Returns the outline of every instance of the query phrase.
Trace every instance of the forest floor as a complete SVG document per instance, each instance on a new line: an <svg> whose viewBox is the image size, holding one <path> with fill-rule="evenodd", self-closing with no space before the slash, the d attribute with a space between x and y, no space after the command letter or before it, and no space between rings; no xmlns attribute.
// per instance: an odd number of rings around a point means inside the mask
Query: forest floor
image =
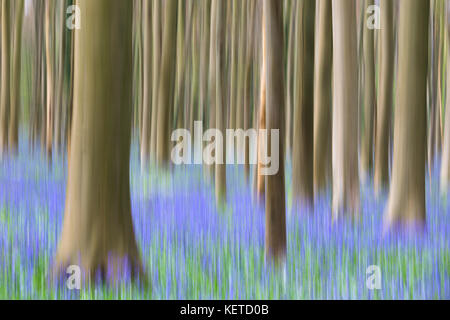
<svg viewBox="0 0 450 320"><path fill-rule="evenodd" d="M264 262L264 209L253 203L251 187L244 183L243 168L228 167L228 205L225 211L216 210L213 188L205 177L200 167L175 167L172 174L158 172L153 169L143 173L140 168L136 144L132 149L130 177L134 227L141 254L151 285L145 288L137 286L125 280L116 286L91 286L77 290L69 290L64 285L56 286L50 284L48 274L51 269L63 221L67 168L64 159L54 159L51 170L42 154L29 152L26 140L20 145L19 157L3 159L0 166L0 299L265 299L450 299L450 202L439 198L437 179L433 179L430 187L427 178L427 225L425 234L391 234L382 238L382 216L387 197L375 201L372 188L361 187L361 213L359 221L353 222L345 220L333 225L331 221L331 196L326 196L317 203L314 210L307 209L295 210L290 207L290 168L287 169L287 258L284 266L276 269ZM369 290L366 285L367 268L372 265L379 266L381 273L381 289Z"/></svg>

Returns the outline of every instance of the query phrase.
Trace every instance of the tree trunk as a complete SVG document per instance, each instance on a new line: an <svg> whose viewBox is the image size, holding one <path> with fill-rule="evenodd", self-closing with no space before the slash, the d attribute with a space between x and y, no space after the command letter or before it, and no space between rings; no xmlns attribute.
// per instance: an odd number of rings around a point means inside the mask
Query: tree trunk
<svg viewBox="0 0 450 320"><path fill-rule="evenodd" d="M164 32L162 48L161 64L158 99L158 106L157 141L157 160L159 165L168 165L170 160L170 135L169 131L171 111L173 102L171 98L173 90L176 50L176 36L177 0L166 0L164 8Z"/></svg>
<svg viewBox="0 0 450 320"><path fill-rule="evenodd" d="M151 89L152 66L151 61L152 57L151 46L152 37L151 14L151 1L145 0L147 1L143 1L143 54L143 95L142 118L141 150L140 148L141 156L141 165L143 169L148 165L150 152L151 119L152 109L151 100L152 102Z"/></svg>
<svg viewBox="0 0 450 320"><path fill-rule="evenodd" d="M398 71L394 128L394 148L392 178L388 203L385 213L385 231L394 225L413 226L421 226L425 224L426 211L425 204L425 171L426 143L426 100L428 53L428 39L429 3L421 0L400 1L399 36L399 48Z"/></svg>
<svg viewBox="0 0 450 320"><path fill-rule="evenodd" d="M54 58L55 30L54 26L55 18L55 4L54 0L47 0L46 5L45 28L45 33L46 65L47 69L46 76L47 87L46 104L46 150L49 162L50 161L51 163L53 141L54 109Z"/></svg>
<svg viewBox="0 0 450 320"><path fill-rule="evenodd" d="M364 123L362 133L361 158L361 179L363 183L366 180L367 176L371 177L373 166L373 132L374 116L375 94L375 73L374 50L374 30L367 27L365 19L361 22L364 24L363 31L363 55L364 77L364 87L363 106L364 110L363 114L364 118ZM368 7L374 4L374 0L365 0L364 9L365 13Z"/></svg>
<svg viewBox="0 0 450 320"><path fill-rule="evenodd" d="M393 8L393 2L390 0L380 0L380 13L383 19L381 19L380 42L381 51L380 56L379 67L380 73L379 78L378 101L377 111L375 149L374 174L374 189L376 196L389 185L389 140L391 128L391 118L393 98L394 56L395 47L394 49Z"/></svg>
<svg viewBox="0 0 450 320"><path fill-rule="evenodd" d="M297 55L294 92L295 99L294 114L294 139L292 160L293 198L301 204L312 206L314 197L313 188L313 121L314 95L312 94L314 89L314 58L315 2L312 0L305 0L297 3L297 10L296 33Z"/></svg>
<svg viewBox="0 0 450 320"><path fill-rule="evenodd" d="M13 47L14 45L13 64L13 71L11 75L12 84L11 89L11 102L8 137L9 141L8 143L10 151L17 155L18 149L18 129L20 109L20 93L21 59L22 37L22 27L24 8L24 0L17 0L15 5L14 36Z"/></svg>
<svg viewBox="0 0 450 320"><path fill-rule="evenodd" d="M215 28L215 39L216 43L215 48L215 57L216 61L215 70L215 87L216 129L222 133L225 132L226 115L225 92L226 81L225 70L226 63L225 44L225 21L223 18L226 14L226 10L225 1L217 0L213 0L213 8L211 12L215 14L216 27ZM226 185L226 167L225 163L227 150L225 146L219 146L217 143L215 148L223 147L222 150L215 149L215 152L222 152L223 164L217 163L215 165L215 188L216 202L219 207L222 207L226 201L227 194Z"/></svg>
<svg viewBox="0 0 450 320"><path fill-rule="evenodd" d="M1 50L1 63L2 67L1 74L0 113L0 158L7 151L8 145L8 124L10 104L10 52L11 48L10 35L10 18L11 4L10 0L2 0L2 18L1 22L2 28L2 35L1 39L2 43Z"/></svg>
<svg viewBox="0 0 450 320"><path fill-rule="evenodd" d="M129 172L129 164L131 133L132 95L132 2L120 0L79 0L78 4L81 10L81 29L76 30L75 50L74 103L73 129L67 190L64 223L56 261L58 267L65 267L71 264L79 264L91 277L98 272L104 277L111 271L113 275L123 271L122 267L129 264L132 276L142 272L138 250L134 234L131 211Z"/></svg>
<svg viewBox="0 0 450 320"><path fill-rule="evenodd" d="M332 103L331 77L332 73L332 23L331 2L327 0L320 0L318 10L318 22L316 50L316 54L317 66L315 70L314 85L314 126L313 167L314 192L315 196L324 191L327 187L331 177L331 125Z"/></svg>
<svg viewBox="0 0 450 320"><path fill-rule="evenodd" d="M445 121L444 126L445 126L441 165L440 178L440 190L441 194L446 195L448 191L449 184L450 178L450 65L447 64L446 76L447 76L446 86L447 86L445 117ZM450 56L447 51L447 61L450 61Z"/></svg>
<svg viewBox="0 0 450 320"><path fill-rule="evenodd" d="M334 99L332 129L332 163L333 185L333 221L337 220L344 213L354 216L358 215L359 207L358 147L358 67L356 63L357 59L357 37L355 3L353 0L333 0L332 5L333 37L333 89Z"/></svg>
<svg viewBox="0 0 450 320"><path fill-rule="evenodd" d="M158 114L160 107L158 103L158 95L160 75L161 47L161 4L160 0L156 0L152 2L153 6L153 17L152 22L153 26L152 31L152 51L153 55L152 60L153 69L152 86L152 106L151 122L150 155L151 159L156 161L157 129Z"/></svg>
<svg viewBox="0 0 450 320"><path fill-rule="evenodd" d="M279 145L279 155L271 154L272 157L279 156L279 171L274 175L269 175L265 177L266 181L266 219L265 248L267 258L276 262L280 262L286 257L286 233L285 200L284 170L283 147L284 141L283 137L282 124L284 117L285 99L284 68L279 66L283 66L284 54L282 15L282 3L277 0L265 0L264 5L264 32L267 43L263 53L266 57L266 71L265 80L267 85L266 100L267 115L266 122L268 133L268 150L271 150L271 143L272 129L276 129L280 130Z"/></svg>

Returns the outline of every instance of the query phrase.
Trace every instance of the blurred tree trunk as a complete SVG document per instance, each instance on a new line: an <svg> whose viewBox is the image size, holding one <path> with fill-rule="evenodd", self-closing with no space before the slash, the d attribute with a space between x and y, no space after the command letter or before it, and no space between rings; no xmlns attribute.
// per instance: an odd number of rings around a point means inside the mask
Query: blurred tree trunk
<svg viewBox="0 0 450 320"><path fill-rule="evenodd" d="M161 61L161 67L159 84L158 103L159 113L158 111L157 136L157 160L159 165L168 165L170 160L170 129L171 111L173 102L171 98L173 94L173 90L176 50L176 29L177 25L176 21L177 17L177 0L166 0L164 8L164 21L162 50Z"/></svg>
<svg viewBox="0 0 450 320"><path fill-rule="evenodd" d="M24 11L24 0L16 0L15 7L14 34L13 47L12 71L11 78L12 85L11 88L11 103L8 138L9 140L8 144L11 152L17 154L18 150L18 130L20 110L20 97L21 69L22 35L22 27Z"/></svg>
<svg viewBox="0 0 450 320"><path fill-rule="evenodd" d="M371 176L373 168L373 133L375 97L375 72L374 49L374 30L367 27L366 23L366 19L363 19L363 55L364 78L363 109L364 122L362 133L361 158L361 181L364 182L368 176ZM364 11L366 11L368 7L374 4L374 0L365 0L364 5Z"/></svg>
<svg viewBox="0 0 450 320"><path fill-rule="evenodd" d="M331 77L332 73L332 25L331 2L327 0L320 0L318 10L318 19L316 51L317 67L315 68L314 85L314 126L313 167L314 192L315 196L324 191L327 187L331 177L331 125L332 103Z"/></svg>
<svg viewBox="0 0 450 320"><path fill-rule="evenodd" d="M150 155L151 159L156 161L157 137L157 127L158 115L160 108L158 101L158 95L160 75L161 67L160 68L161 56L161 13L162 13L160 0L155 0L151 3L153 4L153 15L152 22L153 26L152 31L152 55L153 53L152 62L153 67L152 86L152 102L151 127Z"/></svg>
<svg viewBox="0 0 450 320"><path fill-rule="evenodd" d="M10 103L10 58L11 44L10 39L11 23L10 19L11 5L11 0L2 0L2 17L1 21L2 29L2 35L1 39L2 43L1 50L1 66L2 64L1 75L0 112L0 157L7 152L8 146L8 126Z"/></svg>
<svg viewBox="0 0 450 320"><path fill-rule="evenodd" d="M254 47L255 35L254 28L255 4L254 0L247 1L248 8L247 9L247 17L244 17L249 20L246 31L245 38L248 43L245 54L244 93L243 102L244 104L244 129L246 131L252 127L251 120L251 104L254 93L252 89L252 74L254 66ZM250 143L245 143L245 158L244 173L246 181L248 181L250 176Z"/></svg>
<svg viewBox="0 0 450 320"><path fill-rule="evenodd" d="M262 41L262 57L260 83L260 97L259 101L258 122L258 130L257 159L257 190L256 190L258 202L262 203L265 195L265 177L262 173L263 166L262 161L263 156L264 157L264 150L261 146L265 143L262 134L261 136L262 130L266 130L266 67L266 34L263 28Z"/></svg>
<svg viewBox="0 0 450 320"><path fill-rule="evenodd" d="M447 78L446 85L447 87L445 117L445 121L444 125L445 127L443 144L441 165L440 178L440 190L441 194L446 195L448 191L450 178L450 66L447 62L446 76ZM447 51L447 61L450 61L450 56Z"/></svg>
<svg viewBox="0 0 450 320"><path fill-rule="evenodd" d="M78 0L78 4L81 10L81 29L76 31L75 54L76 67L75 74L75 99L73 124L72 147L67 190L64 223L55 266L63 268L73 264L79 264L92 277L98 272L104 278L111 272L115 277L127 263L133 276L142 272L140 260L132 223L129 178L129 164L131 133L132 93L132 2L120 0Z"/></svg>
<svg viewBox="0 0 450 320"><path fill-rule="evenodd" d="M398 71L394 125L394 145L393 166L390 191L388 203L385 213L385 232L388 227L399 224L413 226L424 225L426 216L425 199L425 180L426 134L426 103L428 48L428 26L430 5L427 1L416 0L400 1L399 36L399 48Z"/></svg>
<svg viewBox="0 0 450 320"><path fill-rule="evenodd" d="M216 79L217 57L216 53L217 41L217 3L213 3L217 0L211 0L210 17L210 31L209 54L208 93L209 114L208 125L208 129L216 128ZM215 164L207 166L209 167L208 173L209 172L210 181L215 184Z"/></svg>
<svg viewBox="0 0 450 320"><path fill-rule="evenodd" d="M292 160L293 198L300 204L312 206L314 197L313 182L313 119L314 97L313 93L314 89L314 54L315 50L314 46L315 18L315 2L312 0L305 0L297 4L296 36L297 54L294 87L295 106L294 107L294 139Z"/></svg>
<svg viewBox="0 0 450 320"><path fill-rule="evenodd" d="M391 128L391 118L393 99L393 87L395 50L393 21L393 2L390 0L380 0L380 13L383 18L381 22L380 38L379 85L377 102L378 104L377 111L375 149L374 172L374 189L376 196L389 185L389 140Z"/></svg>
<svg viewBox="0 0 450 320"><path fill-rule="evenodd" d="M55 4L54 0L47 0L46 3L45 26L45 34L46 66L47 70L46 75L47 88L46 103L46 150L48 159L51 163L53 140L54 112L54 63L55 27L54 29L55 17Z"/></svg>
<svg viewBox="0 0 450 320"><path fill-rule="evenodd" d="M356 63L357 59L357 36L355 2L351 0L333 0L332 5L333 37L333 90L334 98L332 132L332 161L333 183L333 221L345 213L357 216L359 212L358 144L358 67Z"/></svg>
<svg viewBox="0 0 450 320"><path fill-rule="evenodd" d="M296 10L297 1L292 1L291 3L289 20L288 23L288 32L287 39L288 37L287 50L287 64L286 87L286 115L285 119L286 155L286 159L290 159L292 154L292 125L294 98L293 99L294 85L294 74L293 70L296 64L296 48L295 44Z"/></svg>
<svg viewBox="0 0 450 320"><path fill-rule="evenodd" d="M60 149L62 141L61 139L62 117L63 112L64 94L64 86L65 56L65 50L66 20L66 5L65 0L62 0L60 4L59 19L55 19L55 24L59 23L59 27L56 29L59 30L59 37L58 42L59 44L57 57L58 61L57 67L58 65L57 87L55 96L54 113L54 145L56 153L58 153ZM56 57L55 60L56 63Z"/></svg>
<svg viewBox="0 0 450 320"><path fill-rule="evenodd" d="M276 262L280 262L286 257L286 225L284 171L284 161L283 157L284 143L283 131L281 130L284 117L285 99L284 68L279 66L283 66L284 54L282 15L282 3L277 0L266 0L264 3L264 32L267 43L263 53L266 57L266 71L265 80L267 84L266 101L267 115L266 122L268 133L268 150L271 150L271 141L272 129L280 129L279 146L279 155L271 154L272 157L278 156L279 168L277 174L265 176L266 182L266 231L265 235L266 255L268 258Z"/></svg>
<svg viewBox="0 0 450 320"><path fill-rule="evenodd" d="M143 94L142 117L141 147L140 149L141 153L140 157L142 169L148 165L150 154L151 124L152 107L155 107L151 103L152 99L151 90L152 86L152 66L151 62L152 58L152 50L151 46L152 36L152 25L151 14L152 16L151 8L152 2L147 0L143 1Z"/></svg>
<svg viewBox="0 0 450 320"><path fill-rule="evenodd" d="M239 1L231 1L232 10L231 33L230 62L229 67L231 71L230 79L229 104L230 108L229 115L229 119L227 128L234 129L236 128L236 114L237 94L238 86L237 88L238 68L238 32L238 24L240 13L239 5Z"/></svg>
<svg viewBox="0 0 450 320"><path fill-rule="evenodd" d="M41 121L40 121L42 86L41 78L42 70L42 45L43 41L42 18L41 20L44 5L42 0L37 0L32 2L33 22L34 31L36 35L33 39L33 73L32 102L30 108L30 118L29 135L30 145L33 151L38 138L41 128Z"/></svg>
<svg viewBox="0 0 450 320"><path fill-rule="evenodd" d="M216 127L221 133L225 132L226 122L226 108L225 99L226 77L225 68L226 64L225 43L225 21L226 11L225 1L217 0L213 0L213 8L211 12L215 15L214 19L216 24L215 31L215 47L214 49L216 62L215 67L215 89ZM217 143L215 152L222 152L223 164L217 163L215 165L215 188L216 202L219 207L222 207L226 201L227 194L226 185L226 148L224 143L222 147ZM223 150L217 150L220 146ZM216 153L216 159L219 158Z"/></svg>

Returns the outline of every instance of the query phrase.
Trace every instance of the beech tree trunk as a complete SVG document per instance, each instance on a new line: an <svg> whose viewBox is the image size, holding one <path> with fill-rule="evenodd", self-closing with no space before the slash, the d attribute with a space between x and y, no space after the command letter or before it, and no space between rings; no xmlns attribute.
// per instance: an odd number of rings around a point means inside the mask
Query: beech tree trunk
<svg viewBox="0 0 450 320"><path fill-rule="evenodd" d="M393 166L390 191L388 203L385 213L385 231L392 226L399 225L405 227L424 226L426 214L425 201L425 175L426 153L426 120L428 49L428 25L430 4L426 1L416 0L400 1L399 36L399 53L394 128L394 143Z"/></svg>
<svg viewBox="0 0 450 320"><path fill-rule="evenodd" d="M358 215L359 211L358 143L358 79L357 52L357 36L355 2L351 0L333 0L332 5L333 37L333 97L332 144L333 199L333 220L338 219L342 214Z"/></svg>
<svg viewBox="0 0 450 320"><path fill-rule="evenodd" d="M132 2L120 0L79 0L77 3L81 10L81 29L76 30L75 51L74 100L73 131L71 138L71 149L64 222L56 260L56 267L65 267L72 264L80 265L90 277L98 273L105 278L110 272L114 275L122 271L126 262L129 266L133 277L142 272L138 250L134 234L131 211L129 172L130 143L131 139L132 89Z"/></svg>

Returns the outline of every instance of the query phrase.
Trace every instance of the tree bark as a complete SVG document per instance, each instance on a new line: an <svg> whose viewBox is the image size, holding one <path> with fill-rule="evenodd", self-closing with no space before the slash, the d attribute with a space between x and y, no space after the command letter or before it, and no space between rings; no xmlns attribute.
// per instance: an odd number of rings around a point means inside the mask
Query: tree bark
<svg viewBox="0 0 450 320"><path fill-rule="evenodd" d="M280 130L279 144L279 154L270 156L279 156L279 171L274 175L269 175L265 177L266 181L266 221L265 244L266 255L268 259L273 260L277 263L281 262L286 257L286 235L285 198L283 146L284 142L283 131L281 130L284 117L285 99L284 68L279 66L283 66L284 54L282 15L282 3L277 0L264 0L264 32L267 43L265 50L263 53L266 57L266 69L265 80L267 85L266 100L267 115L266 122L268 133L268 150L271 150L271 130L276 129Z"/></svg>
<svg viewBox="0 0 450 320"><path fill-rule="evenodd" d="M345 213L354 217L358 215L359 211L358 143L358 68L356 63L357 59L357 37L355 3L353 0L333 0L332 5L333 40L333 89L334 99L332 129L332 164L333 186L333 220L336 220Z"/></svg>
<svg viewBox="0 0 450 320"><path fill-rule="evenodd" d="M425 201L425 178L426 142L426 99L428 54L428 37L429 3L421 0L405 0L400 2L399 35L399 51L396 102L394 126L394 145L393 166L389 198L384 221L385 230L396 225L407 227L424 226L426 214Z"/></svg>
<svg viewBox="0 0 450 320"><path fill-rule="evenodd" d="M77 3L81 10L81 29L76 30L75 50L74 105L73 131L71 145L70 161L63 228L56 261L56 267L65 267L71 264L79 264L90 277L99 274L104 277L111 273L115 276L128 263L133 277L142 271L138 250L134 234L131 211L129 172L129 164L131 133L132 95L132 2L120 0L79 0Z"/></svg>

